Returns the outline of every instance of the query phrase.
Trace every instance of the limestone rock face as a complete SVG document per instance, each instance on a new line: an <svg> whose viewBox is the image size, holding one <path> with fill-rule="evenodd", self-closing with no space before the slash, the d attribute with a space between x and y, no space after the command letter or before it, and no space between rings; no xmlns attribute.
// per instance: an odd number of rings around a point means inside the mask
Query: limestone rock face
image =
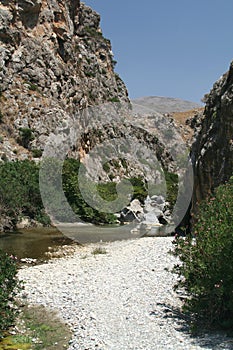
<svg viewBox="0 0 233 350"><path fill-rule="evenodd" d="M187 148L180 135L180 130L172 118L137 104L140 108L135 112L129 102L127 91L123 81L114 71L115 62L113 58L110 41L103 37L100 26L100 16L90 8L76 0L1 0L0 5L0 161L30 159L40 158L49 143L53 145L52 154L60 156L64 148L68 157L79 158L84 165L89 162L86 173L94 180L119 182L123 178L142 177L160 188L163 181L163 168L172 172L178 172L187 156ZM112 152L107 158L106 144ZM103 145L103 155L98 146ZM97 165L103 165L99 173ZM121 143L121 139L127 140Z"/></svg>
<svg viewBox="0 0 233 350"><path fill-rule="evenodd" d="M232 61L229 71L220 78L214 85L209 95L206 96L206 105L202 122L201 129L193 146L194 169L195 175L195 189L193 201L194 211L198 202L203 199L219 185L229 179L233 173L233 63Z"/></svg>
<svg viewBox="0 0 233 350"><path fill-rule="evenodd" d="M76 0L2 0L0 4L0 91L1 131L0 156L9 159L28 157L28 149L33 148L42 149L47 135L62 123L63 119L76 111L91 105L96 105L108 101L115 101L128 102L127 91L123 82L114 72L114 62L110 41L103 37L100 27L100 16L90 8ZM20 136L20 128L32 129L34 144L31 139L28 147L20 149L17 140Z"/></svg>

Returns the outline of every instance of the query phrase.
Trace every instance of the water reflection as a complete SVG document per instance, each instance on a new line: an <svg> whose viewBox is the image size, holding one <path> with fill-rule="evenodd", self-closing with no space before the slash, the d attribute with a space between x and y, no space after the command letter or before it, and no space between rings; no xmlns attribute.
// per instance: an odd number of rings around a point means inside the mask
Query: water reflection
<svg viewBox="0 0 233 350"><path fill-rule="evenodd" d="M19 258L29 258L38 259L45 258L44 254L48 251L48 247L52 247L61 246L66 244L70 244L74 241L81 244L101 242L109 242L119 240L123 240L132 238L136 238L130 233L130 229L126 226L108 227L90 225L84 225L84 226L68 224L64 226L60 226L61 233L57 228L49 227L51 228L35 228L26 230L22 230L12 233L7 233L0 235L0 248L9 254L15 255ZM62 234L64 231L65 235Z"/></svg>
<svg viewBox="0 0 233 350"><path fill-rule="evenodd" d="M91 243L104 242L110 242L118 240L134 239L142 235L139 232L134 235L131 231L133 226L131 225L113 226L115 225L109 226L83 225L75 224L67 224L63 225L61 224L56 227L68 237L73 240L81 244Z"/></svg>
<svg viewBox="0 0 233 350"><path fill-rule="evenodd" d="M44 253L48 251L48 247L60 246L65 244L69 244L73 241L61 234L57 229L53 228L34 228L32 229L19 231L12 233L8 233L0 235L0 248L9 254L15 255L19 258L32 258L37 259L44 258Z"/></svg>
<svg viewBox="0 0 233 350"><path fill-rule="evenodd" d="M135 239L143 236L143 233L138 231L134 232L132 230L132 225L116 226L75 225L74 224L58 225L59 230L53 227L47 228L36 228L25 230L21 230L14 233L9 233L0 235L0 248L10 254L15 255L20 258L32 258L36 259L45 258L44 254L48 251L48 247L52 247L61 246L66 244L70 244L74 241L81 244L104 242L110 242L118 240L124 240ZM167 229L164 227L155 227L153 230L153 236L160 235L167 235Z"/></svg>

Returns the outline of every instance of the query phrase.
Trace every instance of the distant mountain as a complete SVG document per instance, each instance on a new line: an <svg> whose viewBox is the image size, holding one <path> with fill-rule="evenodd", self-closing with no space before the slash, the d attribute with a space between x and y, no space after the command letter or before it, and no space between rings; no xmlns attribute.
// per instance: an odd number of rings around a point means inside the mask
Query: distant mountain
<svg viewBox="0 0 233 350"><path fill-rule="evenodd" d="M152 96L148 97L143 97L131 100L133 107L133 108L136 113L139 108L141 110L140 106L142 106L148 108L148 113L151 110L164 114L164 113L181 112L198 108L202 107L200 104L193 102L180 99L176 98L164 97L155 96ZM146 108L145 111L146 113Z"/></svg>

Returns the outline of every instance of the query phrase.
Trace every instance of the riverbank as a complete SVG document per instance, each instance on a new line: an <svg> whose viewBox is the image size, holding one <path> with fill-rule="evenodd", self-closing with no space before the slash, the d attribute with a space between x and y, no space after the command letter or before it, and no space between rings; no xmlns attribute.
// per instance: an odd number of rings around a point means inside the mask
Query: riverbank
<svg viewBox="0 0 233 350"><path fill-rule="evenodd" d="M46 264L24 268L19 271L19 278L25 281L25 288L23 295L30 303L42 305L57 311L60 316L69 326L73 333L73 337L69 350L81 349L121 350L130 349L135 350L186 349L233 349L233 342L222 335L206 335L194 338L190 336L187 326L187 321L181 317L180 310L181 303L177 295L172 289L176 277L164 269L171 269L176 260L168 251L172 248L172 237L158 237L156 238L144 238L128 241L118 241L110 243L92 244L76 249L73 256L50 261Z"/></svg>

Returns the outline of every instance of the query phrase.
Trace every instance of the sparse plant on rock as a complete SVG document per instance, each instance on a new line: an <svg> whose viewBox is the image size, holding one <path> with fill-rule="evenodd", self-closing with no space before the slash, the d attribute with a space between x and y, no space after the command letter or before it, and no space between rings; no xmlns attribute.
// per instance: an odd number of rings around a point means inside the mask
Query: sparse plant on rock
<svg viewBox="0 0 233 350"><path fill-rule="evenodd" d="M19 138L18 140L21 145L26 148L28 148L30 142L34 140L34 136L32 130L29 128L20 128L20 133Z"/></svg>
<svg viewBox="0 0 233 350"><path fill-rule="evenodd" d="M0 112L0 123L4 122L3 121L3 115L1 111Z"/></svg>
<svg viewBox="0 0 233 350"><path fill-rule="evenodd" d="M35 158L40 158L42 155L42 150L38 149L32 149L32 156Z"/></svg>
<svg viewBox="0 0 233 350"><path fill-rule="evenodd" d="M93 256L94 255L107 254L107 250L105 248L101 247L98 247L96 248L92 251Z"/></svg>
<svg viewBox="0 0 233 350"><path fill-rule="evenodd" d="M119 98L117 97L111 97L113 98L109 98L108 101L114 103L120 102Z"/></svg>

